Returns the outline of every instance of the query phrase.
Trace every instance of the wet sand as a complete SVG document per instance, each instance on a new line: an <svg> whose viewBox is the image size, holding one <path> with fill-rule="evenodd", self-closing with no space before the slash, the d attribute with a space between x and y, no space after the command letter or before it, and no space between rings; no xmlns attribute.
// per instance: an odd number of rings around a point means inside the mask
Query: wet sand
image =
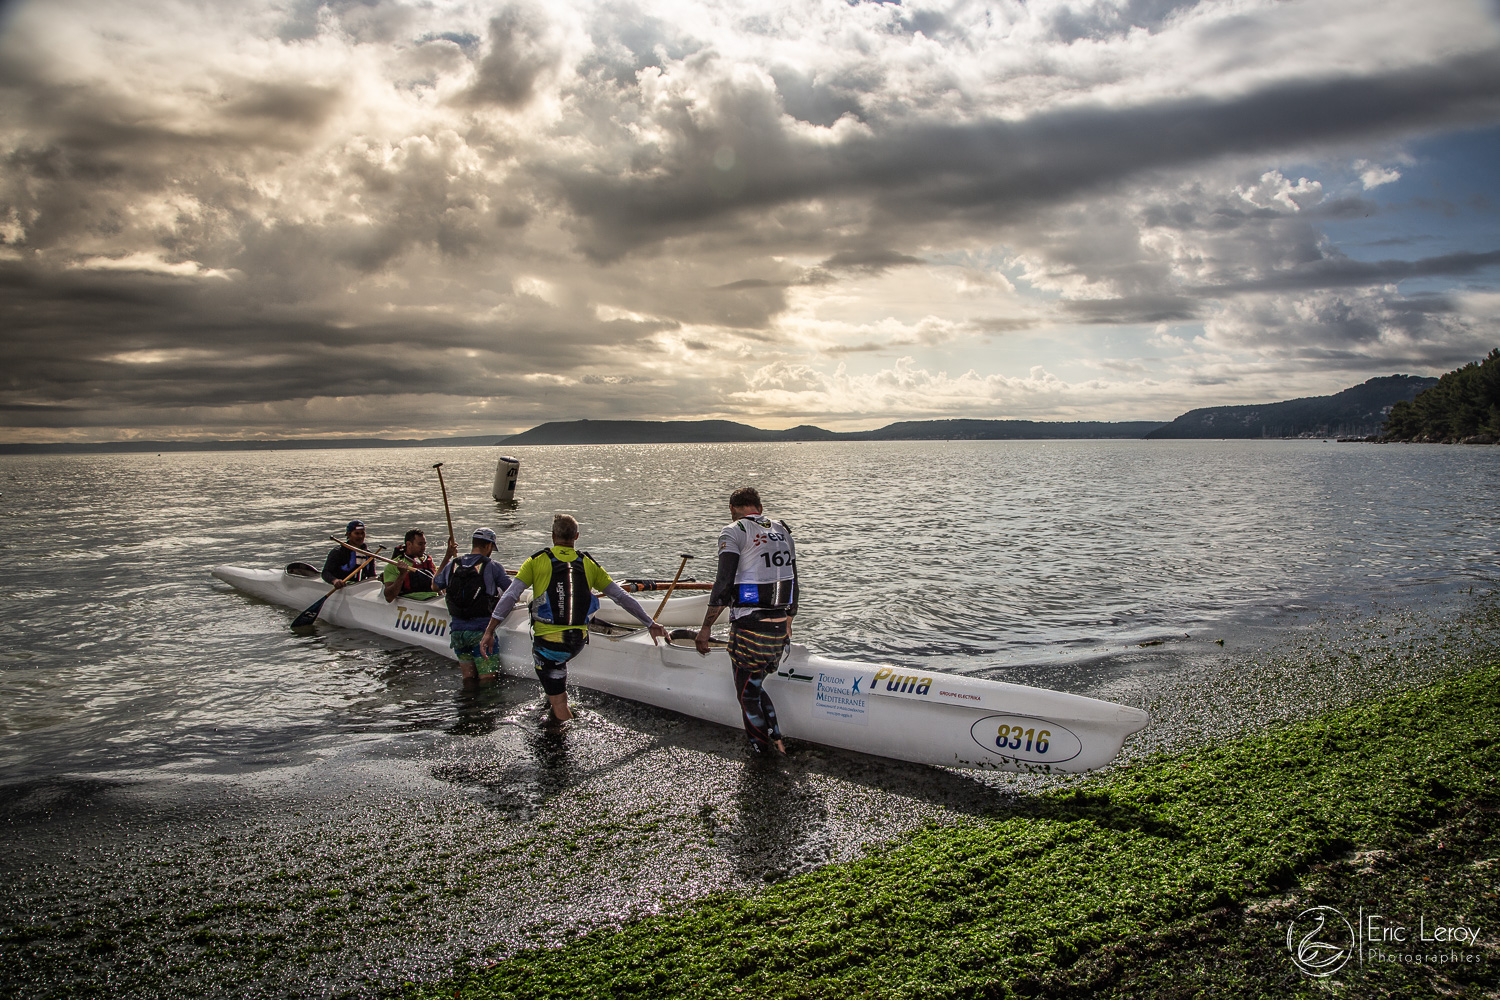
<svg viewBox="0 0 1500 1000"><path fill-rule="evenodd" d="M717 892L743 892L886 845L922 825L963 823L1004 810L1019 795L1068 780L948 771L806 746L782 763L746 760L736 732L586 691L574 692L581 717L560 730L546 724L534 682L507 679L475 695L453 691L445 723L326 738L294 759L165 781L159 771L9 785L0 807L6 830L0 860L6 884L1 949L8 994L29 996L365 996L404 981L437 979L462 962L487 963L529 944L554 941ZM1443 675L1494 638L1495 596L1456 592L1418 607L1307 614L1284 630L1164 638L1161 645L1128 647L1091 663L1092 695L1149 708L1154 724L1127 745L1124 760L1316 713ZM457 686L456 670L438 658L390 649L392 673L430 671L435 691ZM1055 668L1039 662L992 675L1042 685Z"/></svg>

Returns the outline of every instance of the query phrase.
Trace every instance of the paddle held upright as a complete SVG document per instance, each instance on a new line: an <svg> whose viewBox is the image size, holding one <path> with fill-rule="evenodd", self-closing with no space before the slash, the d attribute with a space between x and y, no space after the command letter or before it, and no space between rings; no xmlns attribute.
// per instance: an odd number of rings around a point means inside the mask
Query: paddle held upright
<svg viewBox="0 0 1500 1000"><path fill-rule="evenodd" d="M456 537L454 531L450 508L442 473L441 468L444 463L438 462L432 466L437 472L445 510L445 515L447 523L449 534L448 538L450 545L456 543Z"/></svg>

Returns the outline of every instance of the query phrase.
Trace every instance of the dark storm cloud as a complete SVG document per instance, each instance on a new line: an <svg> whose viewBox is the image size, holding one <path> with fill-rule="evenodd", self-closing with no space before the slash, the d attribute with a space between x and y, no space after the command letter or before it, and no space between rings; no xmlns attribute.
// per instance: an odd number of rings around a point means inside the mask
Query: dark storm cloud
<svg viewBox="0 0 1500 1000"><path fill-rule="evenodd" d="M1063 303L1064 312L1083 322L1094 324L1139 324L1188 321L1202 317L1206 311L1205 305L1195 299L1176 295L1141 295L1103 300L1074 300Z"/></svg>
<svg viewBox="0 0 1500 1000"><path fill-rule="evenodd" d="M1449 294L1427 294L1404 297L1383 289L1363 289L1302 291L1294 296L1276 293L1245 294L1231 299L1207 326L1207 338L1219 349L1254 349L1267 364L1286 362L1311 366L1376 364L1388 370L1447 369L1483 356L1494 346L1494 318L1474 315Z"/></svg>
<svg viewBox="0 0 1500 1000"><path fill-rule="evenodd" d="M824 127L830 126L846 115L862 118L862 106L859 98L860 84L873 81L854 79L829 79L790 67L778 66L770 71L785 110L796 119Z"/></svg>
<svg viewBox="0 0 1500 1000"><path fill-rule="evenodd" d="M1261 176L1278 159L1494 118L1500 110L1500 61L1492 55L1394 70L1401 58L1328 58L1348 76L1282 54L1302 22L1259 10L1179 32L1160 65L1199 41L1223 48L1226 65L1265 54L1274 67L1211 88L1148 68L1137 45L1204 11L1176 0L1083 3L992 12L1013 34L974 5L786 8L645 9L635 4L467 6L374 0L305 0L268 9L143 7L141 15L80 3L94 17L69 20L37 0L33 45L0 39L0 329L9 366L0 377L0 406L16 426L140 426L240 419L369 431L391 418L444 424L461 405L499 399L506 420L554 417L558 399L590 416L710 412L754 385L754 366L941 342L1064 324L1209 322L1231 300L1214 336L1274 356L1288 337L1332 357L1399 336L1459 344L1474 321L1454 300L1324 294L1410 278L1477 275L1495 256L1481 251L1413 262L1344 262L1319 225L1378 213L1370 198ZM894 286L942 293L926 326L883 297ZM832 383L809 378L780 390L810 393ZM261 36L269 17L289 45ZM338 402L303 416L308 399Z"/></svg>
<svg viewBox="0 0 1500 1000"><path fill-rule="evenodd" d="M593 252L612 258L632 247L741 210L817 198L871 197L882 211L902 219L957 218L991 222L1025 209L1110 185L1145 170L1176 167L1231 154L1276 152L1309 143L1322 144L1491 119L1500 113L1500 59L1487 56L1360 77L1287 81L1230 99L1191 97L1126 108L1082 107L1037 114L1021 122L991 121L956 125L887 123L834 144L803 141L781 128L775 94L724 85L714 99L715 117L708 123L678 121L680 148L624 177L565 167L558 172L558 181L572 208L595 226ZM725 146L733 149L744 174L732 189L723 185L713 154Z"/></svg>
<svg viewBox="0 0 1500 1000"><path fill-rule="evenodd" d="M720 285L714 287L714 291L735 291L753 289L776 288L786 287L787 282L775 282L764 279L744 279Z"/></svg>
<svg viewBox="0 0 1500 1000"><path fill-rule="evenodd" d="M1365 262L1343 258L1320 258L1294 270L1266 274L1251 280L1195 287L1187 290L1192 294L1207 297L1235 293L1355 287L1397 282L1411 278L1467 276L1500 264L1500 250L1483 253L1460 252L1410 261L1390 260Z"/></svg>
<svg viewBox="0 0 1500 1000"><path fill-rule="evenodd" d="M1470 275L1500 264L1500 251L1485 253L1456 253L1411 261L1391 260L1368 262L1339 258L1316 258L1296 269L1265 273L1247 280L1184 287L1179 294L1145 294L1104 299L1081 299L1061 303L1065 313L1092 324L1133 324L1189 321L1207 316L1210 300L1230 295L1366 287L1423 277L1452 277ZM1418 297L1405 302L1396 301L1387 305L1387 316L1425 317L1435 312L1453 312L1451 298ZM1357 329L1363 334L1373 327L1368 318L1351 325L1345 314L1335 312L1329 329L1332 339L1349 339L1344 330ZM1410 332L1417 330L1411 321L1399 324Z"/></svg>
<svg viewBox="0 0 1500 1000"><path fill-rule="evenodd" d="M247 92L228 103L224 112L231 117L266 119L276 125L305 128L316 128L326 120L339 99L340 93L336 88L284 83L254 83L247 88Z"/></svg>
<svg viewBox="0 0 1500 1000"><path fill-rule="evenodd" d="M39 425L67 412L54 407L57 402L106 399L115 407L209 407L267 403L319 396L387 396L400 393L444 393L473 398L510 395L518 388L514 375L517 356L524 355L528 369L565 374L590 363L600 347L612 347L622 340L620 326L629 326L635 338L666 327L661 322L605 323L581 315L540 316L499 328L431 320L345 324L301 310L259 303L231 283L112 272L74 271L52 276L15 264L0 263L0 325L7 329L7 370L0 378L0 398Z"/></svg>
<svg viewBox="0 0 1500 1000"><path fill-rule="evenodd" d="M561 56L556 39L551 36L545 14L540 8L525 3L505 6L489 23L489 51L479 66L477 78L466 96L474 103L493 103L508 108L516 108L531 100L541 79L557 69Z"/></svg>
<svg viewBox="0 0 1500 1000"><path fill-rule="evenodd" d="M1287 211L1274 208L1218 204L1208 208L1188 201L1181 201L1171 204L1150 204L1142 210L1141 221L1146 226L1189 231L1229 232L1268 222L1287 219ZM1365 198L1346 196L1327 200L1299 211L1298 218L1303 225L1322 220L1344 220L1372 216L1381 210L1375 203Z"/></svg>
<svg viewBox="0 0 1500 1000"><path fill-rule="evenodd" d="M820 266L830 270L843 270L856 271L868 274L880 274L891 268L925 263L922 259L891 250L870 248L843 250L824 260Z"/></svg>

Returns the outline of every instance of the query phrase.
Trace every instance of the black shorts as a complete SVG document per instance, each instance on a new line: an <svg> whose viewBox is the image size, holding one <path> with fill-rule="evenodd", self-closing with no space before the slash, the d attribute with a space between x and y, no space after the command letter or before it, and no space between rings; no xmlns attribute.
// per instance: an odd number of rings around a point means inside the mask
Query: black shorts
<svg viewBox="0 0 1500 1000"><path fill-rule="evenodd" d="M534 666L539 680L545 693L550 696L563 695L566 689L567 663L583 649L582 643L572 649L572 644L557 643L534 638L532 649Z"/></svg>

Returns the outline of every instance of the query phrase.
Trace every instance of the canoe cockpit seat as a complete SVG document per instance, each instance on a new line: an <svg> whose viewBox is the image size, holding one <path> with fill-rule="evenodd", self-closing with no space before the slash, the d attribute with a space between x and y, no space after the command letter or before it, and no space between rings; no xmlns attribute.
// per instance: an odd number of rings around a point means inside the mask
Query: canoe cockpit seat
<svg viewBox="0 0 1500 1000"><path fill-rule="evenodd" d="M286 574L288 575L311 579L317 579L321 576L320 572L316 567L304 562L294 562L287 565L285 569Z"/></svg>

